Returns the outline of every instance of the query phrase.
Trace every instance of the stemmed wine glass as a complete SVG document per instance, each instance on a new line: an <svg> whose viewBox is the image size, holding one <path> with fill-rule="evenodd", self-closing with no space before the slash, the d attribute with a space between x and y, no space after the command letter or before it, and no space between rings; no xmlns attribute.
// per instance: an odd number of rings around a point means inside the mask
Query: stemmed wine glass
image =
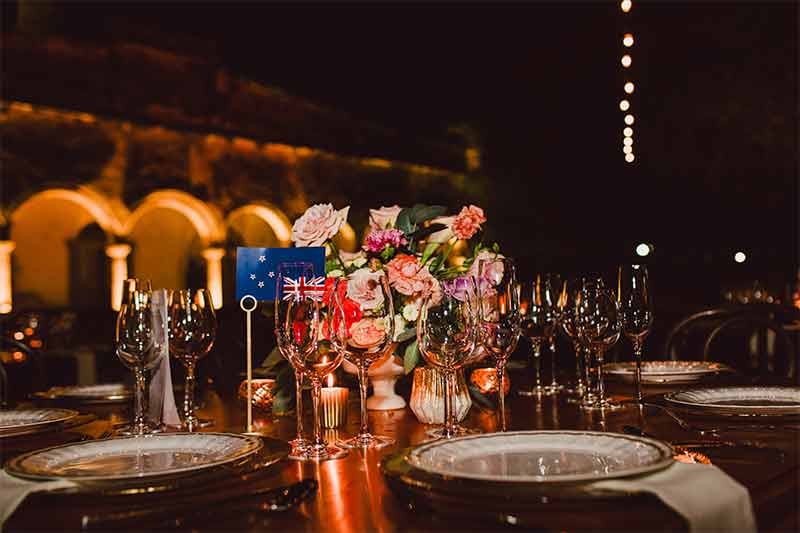
<svg viewBox="0 0 800 533"><path fill-rule="evenodd" d="M305 461L319 461L347 456L347 450L328 444L322 439L319 408L321 393L322 379L332 372L341 364L343 353L321 343L323 320L329 320L329 327L340 325L331 318L336 315L329 312L327 318L322 318L320 306L324 290L314 283L324 278L315 278L307 263L281 263L278 268L275 304L275 331L279 350L283 356L288 358L292 366L311 381L314 424L314 439L305 448L300 456L292 456L292 458Z"/></svg>
<svg viewBox="0 0 800 533"><path fill-rule="evenodd" d="M385 355L392 346L394 335L394 311L392 297L387 275L382 270L373 271L368 268L360 268L345 278L338 279L333 292L334 302L330 310L331 340L336 351L343 353L345 359L357 367L358 371L360 398L360 429L358 435L341 443L344 447L379 448L395 443L394 439L385 436L369 434L366 400L368 383L368 370L371 364Z"/></svg>
<svg viewBox="0 0 800 533"><path fill-rule="evenodd" d="M558 317L557 296L557 290L552 287L549 278L538 274L533 281L520 283L520 295L522 319L522 334L530 340L532 348L532 353L535 372L535 381L533 389L529 391L520 390L519 394L525 396L535 396L540 397L547 392L541 383L541 350L542 344L554 335Z"/></svg>
<svg viewBox="0 0 800 533"><path fill-rule="evenodd" d="M480 343L495 359L499 387L498 393L500 424L501 431L507 431L504 403L505 379L505 369L507 362L517 345L521 332L521 322L519 286L516 281L516 269L513 261L507 258L483 259L479 265L479 274L477 284L478 296L476 304L480 322Z"/></svg>
<svg viewBox="0 0 800 533"><path fill-rule="evenodd" d="M561 330L573 344L576 358L576 383L574 392L579 399L586 399L591 403L594 399L594 395L589 385L588 369L590 365L590 355L588 351L584 352L584 347L577 332L575 322L575 302L580 290L580 281L575 279L565 279L562 283L561 291L558 298L559 318L559 326Z"/></svg>
<svg viewBox="0 0 800 533"><path fill-rule="evenodd" d="M208 289L177 289L170 292L168 302L170 353L184 365L186 371L182 428L190 432L201 426L201 422L194 414L195 371L198 360L209 352L215 340L217 328L217 321Z"/></svg>
<svg viewBox="0 0 800 533"><path fill-rule="evenodd" d="M594 351L597 363L598 381L597 399L592 407L603 409L619 407L606 399L603 371L604 355L607 349L617 342L621 333L621 322L618 309L617 302L605 287L602 278L597 277L584 280L580 293L576 299L575 310L575 324L578 334L589 349Z"/></svg>
<svg viewBox="0 0 800 533"><path fill-rule="evenodd" d="M547 273L543 275L543 289L548 295L547 299L555 304L555 317L554 326L551 330L547 340L552 362L551 371L551 383L543 388L546 395L556 395L565 388L557 382L557 368L556 345L558 326L561 319L561 309L558 304L561 286L561 277L557 274Z"/></svg>
<svg viewBox="0 0 800 533"><path fill-rule="evenodd" d="M417 322L417 337L419 350L427 362L445 374L446 391L445 398L445 423L441 430L432 430L427 433L434 437L452 438L461 434L477 432L460 427L456 422L454 404L456 396L456 372L466 364L476 351L478 336L478 314L474 304L477 296L474 277L461 277L451 283L444 283L441 292L433 291L424 298Z"/></svg>
<svg viewBox="0 0 800 533"><path fill-rule="evenodd" d="M653 306L652 297L648 284L648 274L646 266L637 264L626 267L620 266L618 272L618 286L617 297L621 314L622 329L624 334L631 342L633 346L636 362L635 380L636 384L636 396L637 402L641 403L643 399L641 377L642 352L643 344L651 329L653 321Z"/></svg>
<svg viewBox="0 0 800 533"><path fill-rule="evenodd" d="M153 368L158 361L164 341L154 324L153 316L152 293L149 289L149 282L140 282L134 279L128 279L125 283L122 303L117 318L115 331L117 356L126 367L133 369L135 376L135 391L134 418L130 426L123 434L142 435L152 433L154 429L146 420L147 401L146 388L146 370Z"/></svg>

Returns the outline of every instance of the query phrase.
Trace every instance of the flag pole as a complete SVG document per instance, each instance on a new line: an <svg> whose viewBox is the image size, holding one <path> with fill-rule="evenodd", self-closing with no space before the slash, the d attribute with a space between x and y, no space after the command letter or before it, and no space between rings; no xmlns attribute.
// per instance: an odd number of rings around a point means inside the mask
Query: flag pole
<svg viewBox="0 0 800 533"><path fill-rule="evenodd" d="M246 357L247 379L247 433L254 433L252 421L252 317L252 313L256 308L258 303L255 297L251 295L244 295L240 301L240 307L246 314ZM249 307L246 302L249 298L252 302Z"/></svg>

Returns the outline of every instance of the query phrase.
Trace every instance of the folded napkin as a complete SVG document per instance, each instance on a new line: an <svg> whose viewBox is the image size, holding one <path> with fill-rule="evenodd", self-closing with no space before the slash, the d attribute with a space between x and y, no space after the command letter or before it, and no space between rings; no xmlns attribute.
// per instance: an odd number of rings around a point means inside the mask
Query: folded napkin
<svg viewBox="0 0 800 533"><path fill-rule="evenodd" d="M161 347L161 355L152 372L149 394L148 416L151 420L171 426L179 426L181 422L174 399L169 358L169 340L167 305L167 294L165 289L152 291L154 332L156 332L156 345Z"/></svg>
<svg viewBox="0 0 800 533"><path fill-rule="evenodd" d="M676 462L660 472L634 478L609 480L592 483L593 488L649 493L657 496L660 500L687 520L691 531L696 532L721 531L756 532L756 526L750 496L748 490L716 466Z"/></svg>
<svg viewBox="0 0 800 533"><path fill-rule="evenodd" d="M5 472L5 470L0 470L0 532L5 522L30 493L53 490L75 486L75 483L67 480L43 481L31 481L15 477Z"/></svg>

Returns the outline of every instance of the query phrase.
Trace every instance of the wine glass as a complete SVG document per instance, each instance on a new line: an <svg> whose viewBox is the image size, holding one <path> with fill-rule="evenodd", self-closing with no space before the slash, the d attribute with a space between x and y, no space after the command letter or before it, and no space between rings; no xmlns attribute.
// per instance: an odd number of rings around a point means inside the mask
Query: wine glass
<svg viewBox="0 0 800 533"><path fill-rule="evenodd" d="M650 332L653 321L653 306L652 297L648 284L648 273L645 265L635 264L626 267L620 266L618 270L618 284L617 297L621 314L622 329L624 334L631 342L633 346L636 362L635 380L636 384L636 398L639 403L643 401L641 378L642 350L644 342Z"/></svg>
<svg viewBox="0 0 800 533"><path fill-rule="evenodd" d="M379 448L395 443L394 439L384 436L369 434L366 400L368 383L368 369L373 362L381 358L391 349L394 336L394 311L392 297L387 275L382 271L373 271L368 268L362 268L335 282L333 302L328 303L331 328L330 337L336 351L341 352L346 360L357 367L360 393L360 429L358 435L341 443L344 447Z"/></svg>
<svg viewBox="0 0 800 533"><path fill-rule="evenodd" d="M124 299L117 317L115 332L117 356L124 365L134 371L135 377L134 418L129 428L121 432L124 434L141 435L152 433L154 429L146 420L147 403L146 386L146 370L153 368L159 359L164 340L155 327L153 317L152 292L143 289L150 284L139 283L136 279L126 280Z"/></svg>
<svg viewBox="0 0 800 533"><path fill-rule="evenodd" d="M546 273L542 275L543 280L542 289L547 295L547 300L554 303L555 315L554 327L550 330L550 334L547 338L548 345L551 356L551 383L543 388L546 395L556 395L565 388L557 382L557 376L556 340L557 340L558 325L561 319L561 309L558 304L561 286L561 278L558 274Z"/></svg>
<svg viewBox="0 0 800 533"><path fill-rule="evenodd" d="M590 353L586 351L577 332L575 322L575 302L580 290L580 281L576 279L566 279L562 281L561 291L558 298L559 318L558 324L561 330L572 343L576 358L576 383L574 392L579 399L584 399L590 402L594 402L594 395L589 385L588 369L590 365Z"/></svg>
<svg viewBox="0 0 800 533"><path fill-rule="evenodd" d="M535 374L535 381L533 389L529 391L521 390L519 394L525 396L535 396L540 397L547 393L541 382L541 350L542 344L554 335L558 317L557 292L552 286L549 278L538 274L533 281L520 283L520 296L522 320L522 334L530 340L532 348L532 352Z"/></svg>
<svg viewBox="0 0 800 533"><path fill-rule="evenodd" d="M184 395L184 419L181 427L190 432L202 426L201 422L194 414L195 371L198 360L209 352L215 340L217 327L217 322L210 295L207 289L182 289L170 291L168 305L170 353L184 365L186 372Z"/></svg>
<svg viewBox="0 0 800 533"><path fill-rule="evenodd" d="M279 342L278 348L282 356L289 361L295 373L296 421L296 437L289 443L292 448L289 457L293 459L302 460L305 456L306 449L310 445L310 441L304 437L303 416L303 386L304 376L302 367L295 364L289 352L285 350ZM278 319L282 303L278 297L283 291L284 278L295 280L301 277L308 279L314 279L314 267L312 262L284 262L279 264L276 280L276 293L275 309L276 331L277 333ZM304 348L311 349L310 344Z"/></svg>
<svg viewBox="0 0 800 533"><path fill-rule="evenodd" d="M322 439L319 409L321 393L322 379L332 372L341 364L343 353L332 348L329 342L321 341L323 320L328 320L331 325L335 322L330 318L331 312L327 319L321 316L320 302L323 298L323 278L314 277L308 263L281 263L278 268L275 304L275 330L278 346L282 355L288 359L294 368L311 381L314 425L314 439L306 446L301 455L292 458L305 461L319 461L347 456L347 450L328 444Z"/></svg>
<svg viewBox="0 0 800 533"><path fill-rule="evenodd" d="M584 279L580 293L576 299L575 312L575 323L578 334L589 349L594 351L597 363L597 374L598 385L597 398L593 407L603 409L618 407L606 398L603 371L604 355L607 349L617 342L621 333L621 321L616 300L605 287L601 277Z"/></svg>
<svg viewBox="0 0 800 533"><path fill-rule="evenodd" d="M445 423L442 429L427 432L430 436L450 438L461 434L477 432L460 427L456 424L454 404L456 393L455 373L467 363L476 351L478 336L478 314L475 304L477 297L474 277L463 277L453 284L444 283L441 291L432 291L424 297L417 323L417 334L418 348L427 362L445 374L446 391L445 398Z"/></svg>
<svg viewBox="0 0 800 533"><path fill-rule="evenodd" d="M506 258L481 260L479 267L479 274L477 284L478 295L477 304L480 322L480 344L494 357L499 387L498 392L500 424L501 431L507 431L504 402L505 380L505 369L507 362L517 345L521 332L521 322L519 286L516 281L516 270L513 260Z"/></svg>

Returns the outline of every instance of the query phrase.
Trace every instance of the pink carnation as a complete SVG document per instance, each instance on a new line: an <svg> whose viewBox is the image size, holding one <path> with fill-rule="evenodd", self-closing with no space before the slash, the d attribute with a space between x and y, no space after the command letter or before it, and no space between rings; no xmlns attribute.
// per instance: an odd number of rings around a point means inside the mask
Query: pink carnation
<svg viewBox="0 0 800 533"><path fill-rule="evenodd" d="M432 287L432 285L435 280L428 270L420 265L418 260L415 256L404 254L400 254L386 264L386 268L390 284L401 294L408 296L418 295L423 293L427 293Z"/></svg>
<svg viewBox="0 0 800 533"><path fill-rule="evenodd" d="M451 227L454 234L458 239L467 240L474 236L480 229L480 225L487 220L482 209L473 205L462 208L461 212L456 216L452 223Z"/></svg>
<svg viewBox="0 0 800 533"><path fill-rule="evenodd" d="M380 229L371 231L366 237L363 247L367 252L377 253L382 252L386 245L390 245L397 248L401 245L408 243L402 231L397 229Z"/></svg>

